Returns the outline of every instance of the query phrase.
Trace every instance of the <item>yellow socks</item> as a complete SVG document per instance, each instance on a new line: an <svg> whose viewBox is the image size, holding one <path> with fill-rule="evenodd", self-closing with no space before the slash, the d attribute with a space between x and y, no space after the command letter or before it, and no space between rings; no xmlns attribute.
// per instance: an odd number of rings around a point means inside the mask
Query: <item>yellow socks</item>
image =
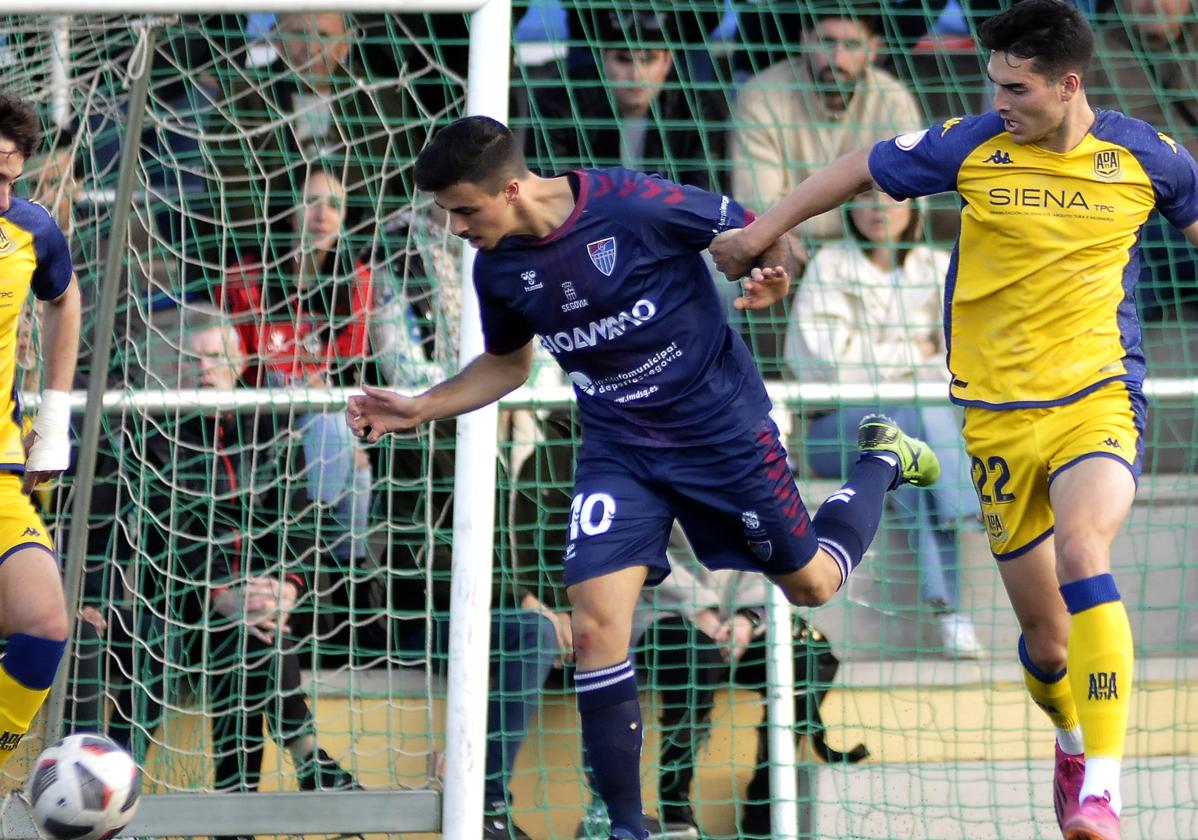
<svg viewBox="0 0 1198 840"><path fill-rule="evenodd" d="M1023 668L1025 684L1034 702L1047 714L1057 731L1057 741L1065 752L1079 756L1084 750L1079 718L1070 681L1066 677L1068 671L1064 670L1054 675L1050 675L1041 670L1029 657L1023 636L1019 640L1019 657Z"/></svg>
<svg viewBox="0 0 1198 840"><path fill-rule="evenodd" d="M0 666L0 768L6 763L20 743L22 737L28 730L35 716L49 693L49 689L30 689L16 680L4 669Z"/></svg>
<svg viewBox="0 0 1198 840"><path fill-rule="evenodd" d="M1113 809L1118 813L1120 802L1118 775L1123 756L1132 684L1134 654L1130 623L1111 574L1104 574L1060 586L1072 620L1067 656L1068 674L1084 736L1086 759L1086 778L1081 795L1082 800L1091 795L1109 797Z"/></svg>

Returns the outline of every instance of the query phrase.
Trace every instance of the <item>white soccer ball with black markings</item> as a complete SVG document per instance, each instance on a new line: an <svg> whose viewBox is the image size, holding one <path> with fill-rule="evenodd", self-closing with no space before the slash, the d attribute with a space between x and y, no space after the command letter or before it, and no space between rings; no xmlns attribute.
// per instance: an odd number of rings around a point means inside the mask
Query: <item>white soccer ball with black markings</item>
<svg viewBox="0 0 1198 840"><path fill-rule="evenodd" d="M96 734L74 734L45 749L38 758L26 787L26 791L34 823L44 835L61 840L107 840L118 835L135 815L140 796L141 770L131 756L111 740Z"/></svg>

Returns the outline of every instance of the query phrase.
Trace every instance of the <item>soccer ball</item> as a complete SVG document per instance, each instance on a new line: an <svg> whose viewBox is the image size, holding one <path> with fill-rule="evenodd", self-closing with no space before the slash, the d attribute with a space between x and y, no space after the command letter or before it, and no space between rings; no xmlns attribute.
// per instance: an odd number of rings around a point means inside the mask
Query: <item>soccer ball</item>
<svg viewBox="0 0 1198 840"><path fill-rule="evenodd" d="M38 758L27 785L26 793L34 822L41 832L58 840L107 840L117 835L132 819L139 803L141 771L131 756L111 740L96 734L77 734L69 736L44 750Z"/></svg>

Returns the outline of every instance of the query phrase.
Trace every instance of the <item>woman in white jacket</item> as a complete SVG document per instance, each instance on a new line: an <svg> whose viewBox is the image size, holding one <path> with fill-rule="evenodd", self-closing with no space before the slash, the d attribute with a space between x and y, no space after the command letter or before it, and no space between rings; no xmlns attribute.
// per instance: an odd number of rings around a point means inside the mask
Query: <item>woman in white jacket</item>
<svg viewBox="0 0 1198 840"><path fill-rule="evenodd" d="M920 213L910 202L897 202L880 192L861 197L847 212L848 239L824 246L814 255L803 276L791 312L785 344L786 363L800 380L840 383L934 382L948 384L942 323L943 289L950 254L920 244ZM943 478L932 488L901 487L891 497L910 538L919 571L921 599L938 613L945 655L974 658L983 654L971 621L959 613L959 527L964 518L976 516L967 463L959 438L960 418L954 406L917 404L884 407L885 413L929 443L940 458ZM844 441L853 441L859 420L880 407L848 407L812 415L807 425L806 456L812 471L820 477L838 478L846 471Z"/></svg>

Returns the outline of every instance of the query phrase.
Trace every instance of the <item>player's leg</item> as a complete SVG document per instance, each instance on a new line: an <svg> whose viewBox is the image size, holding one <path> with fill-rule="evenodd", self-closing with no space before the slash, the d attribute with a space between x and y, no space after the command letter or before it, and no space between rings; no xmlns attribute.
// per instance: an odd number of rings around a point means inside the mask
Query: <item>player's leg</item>
<svg viewBox="0 0 1198 840"><path fill-rule="evenodd" d="M614 837L643 838L640 769L642 725L635 670L629 657L633 612L645 581L656 582L668 574L667 548L674 512L651 478L659 465L670 460L670 453L585 441L578 457L563 566L563 578L572 608L571 622L575 659L575 684L584 747L593 787L607 807Z"/></svg>
<svg viewBox="0 0 1198 840"><path fill-rule="evenodd" d="M575 684L584 747L593 787L606 804L614 837L640 839L644 835L640 778L642 723L635 670L629 656L633 612L648 572L647 566L629 566L567 587L572 610L571 619L576 663Z"/></svg>
<svg viewBox="0 0 1198 840"><path fill-rule="evenodd" d="M1021 628L1018 651L1026 688L1035 704L1044 711L1054 726L1056 732L1053 797L1058 824L1062 825L1076 811L1084 773L1084 747L1080 722L1066 666L1066 652L1070 629L1070 619L1058 589L1055 552L1052 540L1047 538L1016 557L999 562L1000 575Z"/></svg>
<svg viewBox="0 0 1198 840"><path fill-rule="evenodd" d="M0 561L0 630L6 638L6 651L0 666L0 765L6 762L21 739L47 696L65 648L67 632L67 622L61 576L56 558L47 546L25 542ZM46 534L39 522L36 528L40 536ZM28 514L36 521L31 507Z"/></svg>
<svg viewBox="0 0 1198 840"><path fill-rule="evenodd" d="M1085 778L1079 797L1084 806L1090 797L1106 802L1117 817L1122 804L1119 781L1132 685L1133 649L1130 623L1110 569L1110 548L1133 503L1135 484L1126 462L1099 456L1079 461L1056 475L1050 489L1056 521L1057 573L1066 607L1072 617L1067 656L1069 675L1085 741L1086 765ZM1078 839L1093 835L1077 832Z"/></svg>
<svg viewBox="0 0 1198 840"><path fill-rule="evenodd" d="M858 457L841 489L827 498L811 521L819 547L811 560L792 572L770 575L795 605L817 606L827 602L843 585L861 560L877 532L886 493L905 483L923 487L935 483L940 471L937 455L922 440L906 435L894 421L882 415L869 415L862 420L858 429Z"/></svg>

